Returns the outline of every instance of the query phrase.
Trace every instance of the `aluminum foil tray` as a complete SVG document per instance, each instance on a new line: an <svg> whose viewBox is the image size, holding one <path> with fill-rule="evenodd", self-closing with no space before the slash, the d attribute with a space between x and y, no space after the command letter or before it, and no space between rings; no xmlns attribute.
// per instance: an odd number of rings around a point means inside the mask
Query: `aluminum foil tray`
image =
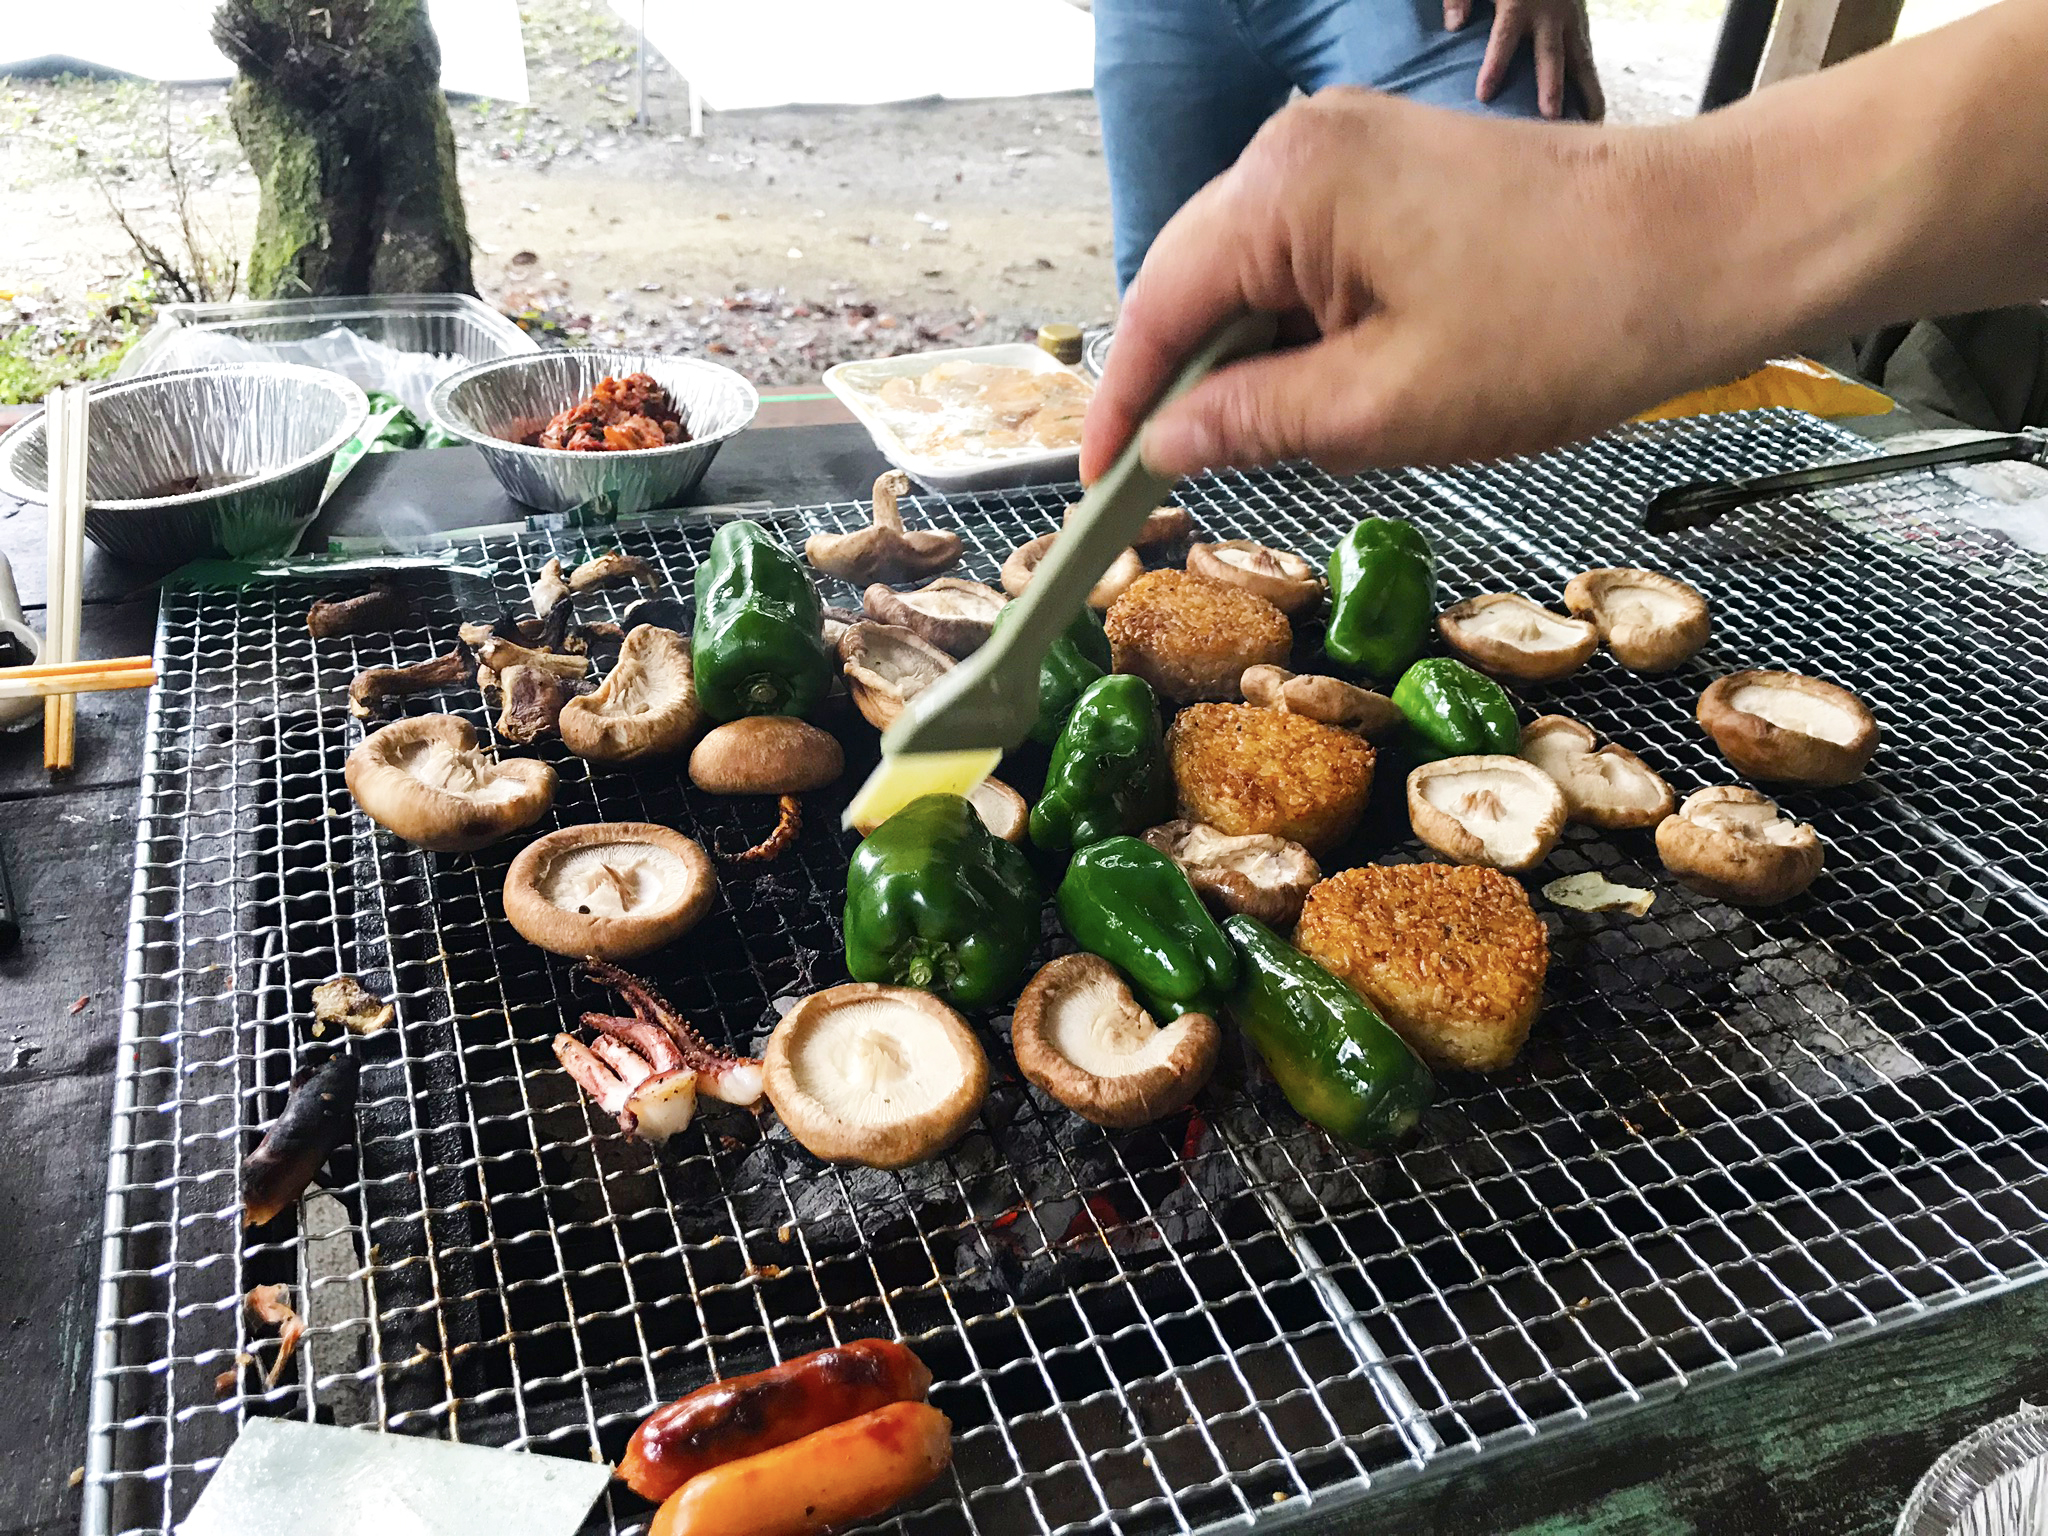
<svg viewBox="0 0 2048 1536"><path fill-rule="evenodd" d="M512 847L443 858L400 847L352 811L341 768L358 735L343 690L361 666L421 660L451 644L460 615L521 602L529 571L593 547L561 533L456 544L490 579L407 572L414 618L397 633L313 643L303 621L317 582L164 594L142 785L85 1504L87 1532L169 1530L250 1417L284 1415L580 1458L615 1457L644 1411L684 1389L856 1334L899 1334L925 1357L957 1434L955 1469L884 1528L918 1535L1232 1528L1371 1500L1380 1488L2038 1275L2048 1235L2048 879L2048 575L2039 559L1970 529L1965 493L1926 475L1745 513L1691 536L1645 538L1634 512L1659 484L1795 467L1857 446L1811 418L1778 413L1642 430L1543 458L1425 476L1222 475L1182 488L1203 529L1322 552L1362 513L1412 517L1441 551L1446 600L1503 587L1550 599L1583 566L1643 561L1699 584L1717 609L1711 647L1675 676L1635 678L1602 659L1523 704L1572 713L1634 745L1683 791L1728 776L1691 718L1700 686L1737 665L1805 667L1859 689L1888 732L1867 780L1783 799L1826 838L1829 866L1806 898L1751 915L1688 894L1660 874L1647 835L1571 833L1548 873L1597 868L1660 893L1647 918L1553 913L1549 1003L1521 1060L1493 1078L1452 1077L1411 1145L1384 1157L1339 1150L1236 1061L1191 1112L1137 1133L1104 1134L1038 1098L1011 1074L1000 1019L980 1019L997 1077L984 1118L949 1157L896 1175L821 1167L767 1120L713 1119L659 1153L623 1139L555 1066L548 1039L593 997L504 925L497 894ZM815 797L796 856L724 888L704 926L648 967L687 1014L735 1044L755 1040L782 1000L843 978L837 921L848 844L831 794ZM308 1046L312 986L340 971L396 998L398 1025L361 1049L360 1137L297 1216L245 1233L236 1170ZM763 833L771 806L700 797L669 770L605 772L549 751L563 774L555 821L651 817L718 844ZM910 506L968 537L970 577L1057 519L1069 492L1045 488ZM235 1358L275 1359L239 1304L251 1285L288 1282L311 1327L274 1388ZM685 590L711 529L683 520L632 526L619 537ZM789 538L863 523L863 508L844 503L777 514ZM1361 846L1379 858L1419 857L1397 812L1379 816ZM591 1531L636 1531L648 1512L621 1492L594 1513ZM489 727L473 696L440 701Z"/></svg>

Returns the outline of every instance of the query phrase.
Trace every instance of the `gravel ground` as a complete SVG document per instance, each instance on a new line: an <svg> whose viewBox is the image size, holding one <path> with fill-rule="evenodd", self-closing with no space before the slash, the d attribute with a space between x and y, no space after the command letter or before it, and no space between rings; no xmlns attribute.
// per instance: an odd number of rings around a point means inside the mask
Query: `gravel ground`
<svg viewBox="0 0 2048 1536"><path fill-rule="evenodd" d="M1086 96L710 114L702 139L688 138L685 91L657 57L648 75L648 125L638 127L634 38L598 0L531 0L525 9L532 105L458 101L453 110L481 292L567 338L714 354L765 385L808 383L834 361L933 346L1013 339L1054 318L1096 323L1113 315L1107 191L1093 100ZM130 324L139 262L111 207L190 270L193 248L218 269L240 252L255 219L255 190L227 123L223 89L125 81L0 79L0 219L13 235L0 272L0 338L28 326L32 348L100 352ZM1614 122L1646 125L1691 113L1715 34L1710 0L1602 0L1593 20ZM189 186L187 242L163 155L166 141Z"/></svg>

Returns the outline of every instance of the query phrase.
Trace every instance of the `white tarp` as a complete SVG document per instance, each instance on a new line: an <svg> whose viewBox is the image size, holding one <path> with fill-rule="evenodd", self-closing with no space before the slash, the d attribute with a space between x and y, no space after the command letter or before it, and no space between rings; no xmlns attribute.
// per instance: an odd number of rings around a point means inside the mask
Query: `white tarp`
<svg viewBox="0 0 2048 1536"><path fill-rule="evenodd" d="M867 104L932 97L963 98L1009 97L1086 90L1092 83L1093 17L1062 0L697 0L644 0L647 39L712 109L731 110L798 104ZM612 7L630 27L641 27L642 0L611 0Z"/></svg>
<svg viewBox="0 0 2048 1536"><path fill-rule="evenodd" d="M229 79L233 69L211 41L210 22L218 0L99 0L68 6L41 0L0 0L0 8L11 13L0 31L0 74L55 58L171 83ZM443 58L442 85L449 92L526 103L529 98L517 0L427 0Z"/></svg>

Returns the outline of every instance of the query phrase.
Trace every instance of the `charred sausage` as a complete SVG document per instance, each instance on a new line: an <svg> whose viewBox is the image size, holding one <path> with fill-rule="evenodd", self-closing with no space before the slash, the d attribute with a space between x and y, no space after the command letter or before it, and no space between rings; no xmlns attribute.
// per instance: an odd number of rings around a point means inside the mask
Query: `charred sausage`
<svg viewBox="0 0 2048 1536"><path fill-rule="evenodd" d="M712 1469L691 1480L665 1501L649 1528L648 1536L812 1536L829 1528L874 1517L925 1486L947 1466L951 1453L950 1423L942 1413L922 1402L898 1402L759 1454Z"/></svg>
<svg viewBox="0 0 2048 1536"><path fill-rule="evenodd" d="M760 1453L892 1403L923 1399L932 1379L929 1371L909 1348L890 1340L864 1339L807 1354L764 1371L712 1383L656 1411L635 1430L616 1475L639 1495L658 1502L707 1469Z"/></svg>

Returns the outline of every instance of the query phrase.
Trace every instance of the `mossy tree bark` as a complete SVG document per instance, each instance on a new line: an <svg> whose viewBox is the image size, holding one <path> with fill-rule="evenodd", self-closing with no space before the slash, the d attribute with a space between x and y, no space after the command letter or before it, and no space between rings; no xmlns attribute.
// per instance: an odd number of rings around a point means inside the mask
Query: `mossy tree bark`
<svg viewBox="0 0 2048 1536"><path fill-rule="evenodd" d="M258 297L396 292L473 291L469 244L450 122L439 82L441 55L422 0L221 0L212 34L239 71L231 93L231 120L259 181L261 201L248 270L249 290Z"/></svg>

